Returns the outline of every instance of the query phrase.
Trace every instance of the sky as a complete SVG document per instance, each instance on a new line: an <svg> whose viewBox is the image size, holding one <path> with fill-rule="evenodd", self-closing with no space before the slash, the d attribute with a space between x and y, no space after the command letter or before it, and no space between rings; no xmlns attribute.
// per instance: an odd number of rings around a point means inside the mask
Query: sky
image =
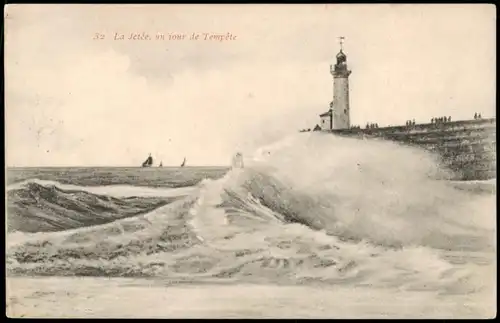
<svg viewBox="0 0 500 323"><path fill-rule="evenodd" d="M313 128L319 121L319 114L327 111L333 96L333 80L329 70L339 50L338 37L345 36L344 49L352 73L349 79L351 124L362 125L376 121L380 126L402 124L409 119L428 123L433 116L451 116L453 120L469 119L478 111L485 117L495 117L496 61L496 13L494 5L481 4L439 5L332 5L318 4L278 5L55 5L11 4L5 7L5 75L6 165L14 166L138 166L150 152L157 161L162 160L164 165L178 165L185 156L189 165L227 165L236 151L246 152L304 128ZM204 40L204 34L232 34L233 40ZM127 40L130 33L147 33L152 40ZM168 34L186 34L184 40L168 40ZM156 33L163 33L167 40L155 40ZM193 32L200 35L196 41L188 38ZM124 35L125 40L115 40L115 35Z"/></svg>

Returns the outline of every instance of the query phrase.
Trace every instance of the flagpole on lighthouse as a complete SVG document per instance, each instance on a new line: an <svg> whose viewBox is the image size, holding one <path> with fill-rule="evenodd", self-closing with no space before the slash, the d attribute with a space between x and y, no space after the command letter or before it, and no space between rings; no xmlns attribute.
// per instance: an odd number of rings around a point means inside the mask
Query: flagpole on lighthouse
<svg viewBox="0 0 500 323"><path fill-rule="evenodd" d="M339 38L340 48L341 52L343 49L343 42L345 38L344 36L339 36L341 37L337 37Z"/></svg>

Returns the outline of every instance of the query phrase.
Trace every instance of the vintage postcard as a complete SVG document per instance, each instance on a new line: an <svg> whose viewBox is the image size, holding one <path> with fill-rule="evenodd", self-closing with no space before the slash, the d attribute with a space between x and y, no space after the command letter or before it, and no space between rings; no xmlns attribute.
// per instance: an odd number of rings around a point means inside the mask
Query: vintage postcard
<svg viewBox="0 0 500 323"><path fill-rule="evenodd" d="M47 5L21 4L5 6L6 248L7 317L70 318L490 318L496 317L496 7L487 4L413 5L360 5L312 4L290 5Z"/></svg>

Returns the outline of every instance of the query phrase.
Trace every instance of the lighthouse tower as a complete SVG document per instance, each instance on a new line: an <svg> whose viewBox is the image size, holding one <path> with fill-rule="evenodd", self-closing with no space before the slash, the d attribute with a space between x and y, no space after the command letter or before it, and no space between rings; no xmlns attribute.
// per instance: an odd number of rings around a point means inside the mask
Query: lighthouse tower
<svg viewBox="0 0 500 323"><path fill-rule="evenodd" d="M332 106L333 122L332 129L348 129L350 125L349 90L349 84L348 79L351 72L347 66L347 57L343 51L343 41L344 37L340 37L340 51L336 56L336 64L330 66L330 71L334 79L333 82L333 99Z"/></svg>

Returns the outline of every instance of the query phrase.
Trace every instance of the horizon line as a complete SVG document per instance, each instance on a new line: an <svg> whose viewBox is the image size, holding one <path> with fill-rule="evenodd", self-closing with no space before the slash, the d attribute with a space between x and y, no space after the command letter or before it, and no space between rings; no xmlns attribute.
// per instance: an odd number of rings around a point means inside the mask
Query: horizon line
<svg viewBox="0 0 500 323"><path fill-rule="evenodd" d="M181 167L182 166L165 165L161 167L157 166L152 167L132 166L114 166L98 165L100 166L92 165L63 165L59 166L5 166L6 169L13 168L142 168L150 169L165 168L188 168L203 167L207 168L208 167L219 168L232 167L229 165L192 165Z"/></svg>

